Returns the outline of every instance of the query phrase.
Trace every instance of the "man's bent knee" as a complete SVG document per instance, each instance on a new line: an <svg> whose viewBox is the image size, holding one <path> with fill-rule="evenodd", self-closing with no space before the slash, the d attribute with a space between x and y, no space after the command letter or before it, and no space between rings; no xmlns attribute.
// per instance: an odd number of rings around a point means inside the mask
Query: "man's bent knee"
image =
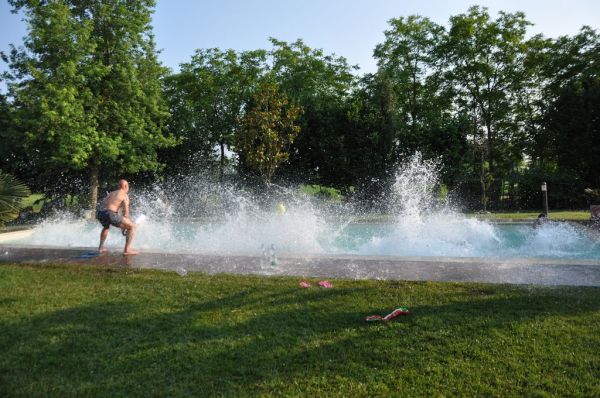
<svg viewBox="0 0 600 398"><path fill-rule="evenodd" d="M120 228L130 230L134 230L136 229L136 225L134 223L130 222L122 222L120 226Z"/></svg>

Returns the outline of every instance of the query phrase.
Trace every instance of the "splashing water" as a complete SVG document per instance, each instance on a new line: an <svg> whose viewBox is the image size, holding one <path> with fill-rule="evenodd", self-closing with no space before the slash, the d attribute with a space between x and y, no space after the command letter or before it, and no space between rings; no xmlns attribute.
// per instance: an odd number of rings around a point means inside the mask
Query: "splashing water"
<svg viewBox="0 0 600 398"><path fill-rule="evenodd" d="M185 252L207 252L223 254L236 253L256 253L262 245L277 251L290 252L325 253L321 242L336 228L327 226L323 216L305 196L288 194L287 213L276 212L276 205L260 205L246 193L230 187L221 191L201 194L195 204L190 196L198 187L186 187L186 191L173 193L173 203L162 201L154 192L139 194L131 191L133 219L139 224L133 246L140 249ZM94 220L84 220L67 213L60 213L37 225L32 236L22 243L55 246L98 246L100 227ZM105 246L112 249L120 248L125 243L117 228L112 228ZM175 217L173 209L179 206L180 199L184 208L180 213L197 215L195 217Z"/></svg>
<svg viewBox="0 0 600 398"><path fill-rule="evenodd" d="M501 226L466 217L436 197L439 181L439 163L424 160L418 152L398 170L392 192L387 200L391 205L393 221L385 224L357 224L352 222L352 208L340 206L337 213L327 207L316 205L307 197L290 188L278 187L275 197L258 199L242 190L209 183L205 180L188 177L181 188L161 189L156 188L144 193L131 192L133 218L141 217L133 247L145 250L176 252L229 254L243 253L266 257L265 263L277 263L277 257L290 253L301 254L338 254L416 256L487 257L539 257L600 258L600 245L597 239L591 239L583 228L565 223L548 223L537 229L527 226ZM99 224L92 220L83 220L68 214L60 214L39 224L30 238L21 242L27 244L71 247L75 246L94 247L98 245L100 229ZM125 240L113 227L106 244L111 249L122 249ZM286 212L277 211L277 203L285 202Z"/></svg>
<svg viewBox="0 0 600 398"><path fill-rule="evenodd" d="M439 164L433 161L423 161L420 153L416 153L398 170L390 200L393 205L394 222L389 232L382 236L376 236L357 250L361 255L374 253L386 255L421 256L475 256L490 252L501 243L496 230L491 224L473 219L469 219L450 209L447 203L439 203L436 197L439 181Z"/></svg>
<svg viewBox="0 0 600 398"><path fill-rule="evenodd" d="M398 171L390 200L394 205L394 222L387 231L373 236L356 250L360 254L367 255L371 254L405 256L498 257L581 257L600 258L600 243L586 236L585 230L566 223L549 223L535 230L530 226L508 226L494 225L488 222L469 218L451 209L448 203L439 203L436 196L439 180L439 164L433 161L424 161L419 153L415 153Z"/></svg>

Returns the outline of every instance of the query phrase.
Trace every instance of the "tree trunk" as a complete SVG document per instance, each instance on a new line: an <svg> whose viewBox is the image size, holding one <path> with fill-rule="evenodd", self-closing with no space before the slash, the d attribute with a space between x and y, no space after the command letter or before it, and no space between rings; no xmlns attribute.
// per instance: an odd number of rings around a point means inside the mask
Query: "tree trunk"
<svg viewBox="0 0 600 398"><path fill-rule="evenodd" d="M219 144L220 146L220 167L219 180L222 184L224 177L224 171L225 155L224 142L221 141Z"/></svg>
<svg viewBox="0 0 600 398"><path fill-rule="evenodd" d="M481 164L480 177L480 181L482 190L481 201L483 207L483 211L487 213L487 203L488 201L487 194L486 177L484 159L482 154Z"/></svg>
<svg viewBox="0 0 600 398"><path fill-rule="evenodd" d="M479 149L480 149L480 153L481 157L480 160L481 164L480 173L480 180L482 191L481 199L481 203L483 207L483 211L487 213L488 195L488 187L487 180L488 176L486 172L485 159L485 146L482 144Z"/></svg>
<svg viewBox="0 0 600 398"><path fill-rule="evenodd" d="M98 197L99 175L99 171L98 167L92 167L90 175L91 196L90 199L90 207L93 214L96 209Z"/></svg>
<svg viewBox="0 0 600 398"><path fill-rule="evenodd" d="M411 132L414 140L416 136L416 127L417 101L416 97L417 95L416 90L417 92L417 82L416 75L417 61L415 61L413 72L413 80L412 97L411 112L410 110L412 120L411 127Z"/></svg>

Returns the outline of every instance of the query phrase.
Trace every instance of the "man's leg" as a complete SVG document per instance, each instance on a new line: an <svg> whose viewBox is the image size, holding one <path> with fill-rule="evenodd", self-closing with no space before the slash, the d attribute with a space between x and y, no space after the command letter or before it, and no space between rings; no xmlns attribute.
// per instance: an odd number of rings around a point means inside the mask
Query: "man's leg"
<svg viewBox="0 0 600 398"><path fill-rule="evenodd" d="M124 218L122 223L121 223L120 227L127 230L126 241L123 254L126 255L132 255L139 254L139 251L132 250L131 247L132 242L135 236L136 229L136 225L128 219Z"/></svg>
<svg viewBox="0 0 600 398"><path fill-rule="evenodd" d="M106 249L104 248L104 244L107 238L109 231L109 227L103 227L103 228L100 235L100 243L98 251L101 253L106 252Z"/></svg>

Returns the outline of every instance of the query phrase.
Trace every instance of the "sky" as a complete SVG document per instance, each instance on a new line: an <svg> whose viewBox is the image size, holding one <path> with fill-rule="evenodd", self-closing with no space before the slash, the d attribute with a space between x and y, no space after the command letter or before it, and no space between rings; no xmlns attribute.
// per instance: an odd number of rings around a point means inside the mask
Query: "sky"
<svg viewBox="0 0 600 398"><path fill-rule="evenodd" d="M290 42L300 38L310 47L323 49L326 54L334 54L345 57L351 65L358 65L360 74L374 72L377 66L372 56L374 47L383 41L387 23L392 18L416 14L428 17L436 23L447 25L450 16L466 12L469 6L476 4L487 7L494 18L499 10L511 12L523 11L529 21L535 25L529 28L530 35L541 33L548 37L576 34L583 25L588 25L595 29L600 29L600 0L572 0L568 1L550 0L485 0L476 1L454 0L212 0L158 0L153 17L153 26L160 60L166 66L177 72L180 63L188 62L196 49L217 47L223 49L231 48L238 51L270 48L269 37ZM0 0L0 51L8 51L9 44L22 45L22 37L26 35L26 25L21 16L13 14L7 0ZM6 65L0 60L0 71L6 70Z"/></svg>

